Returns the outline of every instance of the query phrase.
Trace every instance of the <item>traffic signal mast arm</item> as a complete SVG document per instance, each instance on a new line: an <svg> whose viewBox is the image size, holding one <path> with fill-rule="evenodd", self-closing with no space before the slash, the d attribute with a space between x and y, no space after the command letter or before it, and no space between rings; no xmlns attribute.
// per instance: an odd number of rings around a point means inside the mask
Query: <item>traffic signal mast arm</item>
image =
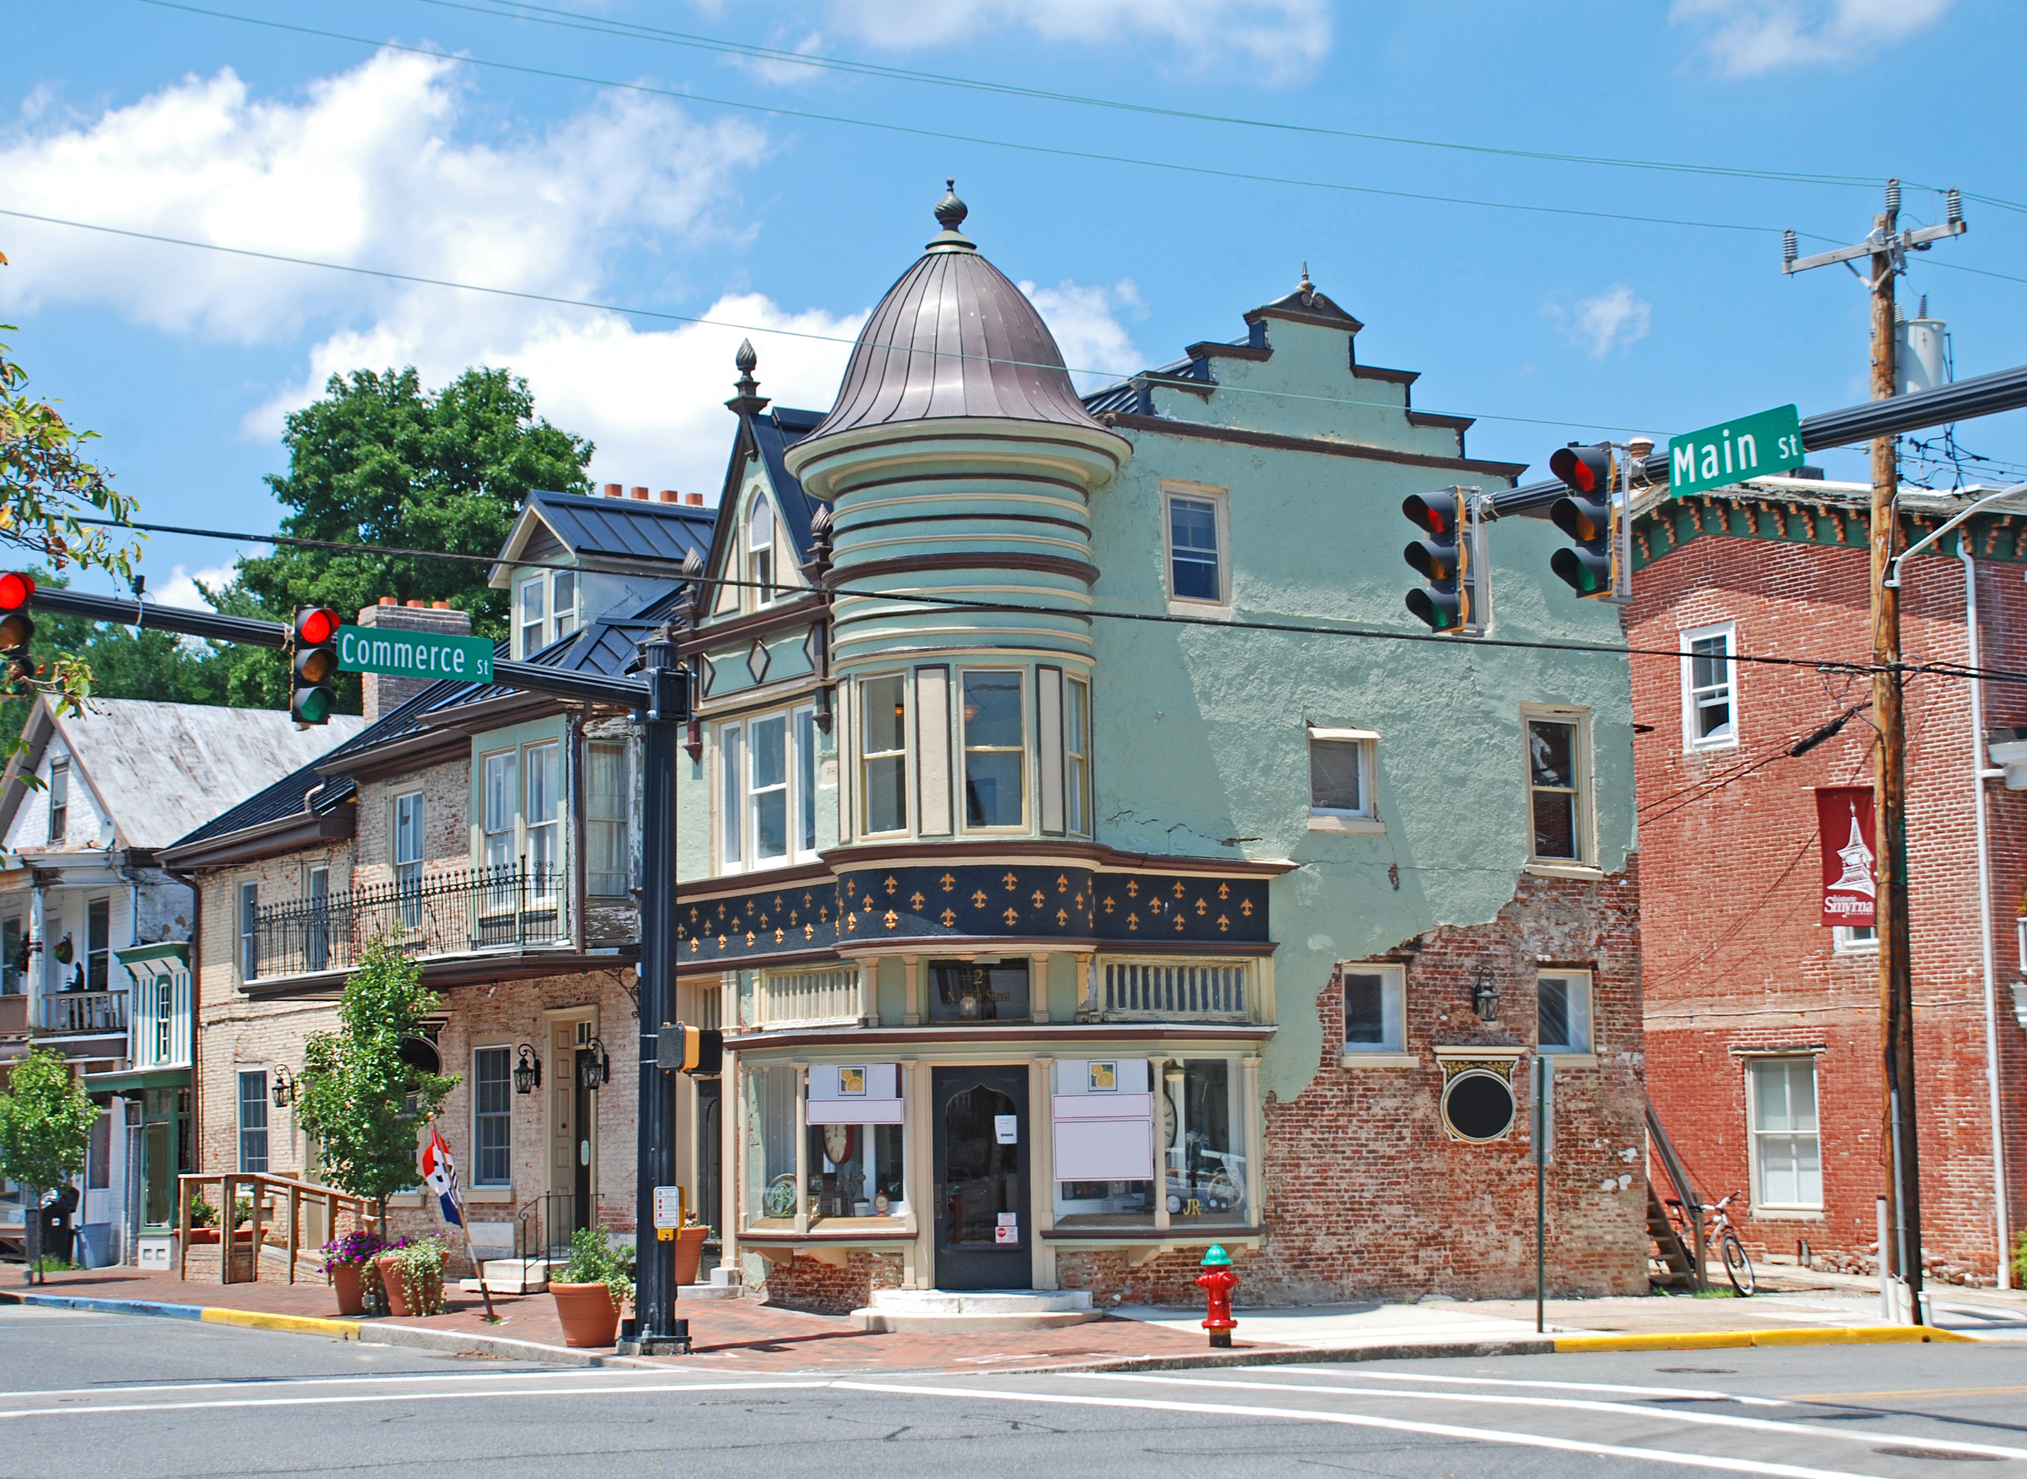
<svg viewBox="0 0 2027 1479"><path fill-rule="evenodd" d="M1815 451L2027 407L2027 364L1926 391L1862 404L1804 418L1800 423L1804 450ZM1504 490L1491 496L1493 511L1500 516L1543 512L1568 493L1569 487L1557 478ZM1649 485L1669 482L1669 458L1665 451L1647 457L1640 466Z"/></svg>
<svg viewBox="0 0 2027 1479"><path fill-rule="evenodd" d="M30 602L32 608L145 629L160 630L215 640L286 650L292 643L292 628L287 624L63 590L37 589ZM495 685L560 697L637 708L648 706L649 686L641 681L557 670L540 664L496 659L493 668Z"/></svg>

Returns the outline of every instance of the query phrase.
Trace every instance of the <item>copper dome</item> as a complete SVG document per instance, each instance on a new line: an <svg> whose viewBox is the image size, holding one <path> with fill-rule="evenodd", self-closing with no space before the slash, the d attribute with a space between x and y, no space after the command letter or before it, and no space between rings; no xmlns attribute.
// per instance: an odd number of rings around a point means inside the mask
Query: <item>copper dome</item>
<svg viewBox="0 0 2027 1479"><path fill-rule="evenodd" d="M935 211L943 230L879 303L858 338L833 408L806 441L878 425L949 418L995 418L1053 423L1102 430L1078 397L1052 334L1023 291L984 258L958 228L968 212L954 194L954 186Z"/></svg>

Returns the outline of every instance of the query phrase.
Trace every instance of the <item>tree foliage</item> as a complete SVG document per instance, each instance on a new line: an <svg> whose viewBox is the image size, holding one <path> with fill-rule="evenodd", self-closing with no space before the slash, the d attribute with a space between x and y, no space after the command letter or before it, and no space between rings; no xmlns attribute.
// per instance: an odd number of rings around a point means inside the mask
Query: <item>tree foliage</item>
<svg viewBox="0 0 2027 1479"><path fill-rule="evenodd" d="M39 1191L57 1187L84 1169L91 1132L99 1113L58 1052L33 1048L14 1063L7 1090L0 1092L0 1174Z"/></svg>
<svg viewBox="0 0 2027 1479"><path fill-rule="evenodd" d="M418 1139L421 1126L459 1081L456 1076L425 1072L402 1060L403 1041L420 1036L425 1018L439 1006L439 998L422 984L421 967L384 936L369 941L358 968L348 980L338 1005L339 1031L315 1033L307 1039L298 1105L298 1122L318 1143L327 1181L346 1193L378 1203L384 1229L385 1198L418 1183Z"/></svg>
<svg viewBox="0 0 2027 1479"><path fill-rule="evenodd" d="M290 453L289 471L267 481L288 510L280 531L291 537L493 557L498 554L529 491L584 491L593 444L536 417L528 385L505 370L473 366L435 393L426 392L412 368L331 377L325 397L288 416L283 440ZM220 611L286 621L298 605L329 605L347 618L384 595L448 603L471 614L475 634L497 638L506 634L507 593L489 588L487 565L421 556L280 547L269 555L242 558L230 586L207 594ZM289 689L286 665L269 654L234 649L225 653L227 702L285 708ZM356 711L357 678L346 676L340 706Z"/></svg>

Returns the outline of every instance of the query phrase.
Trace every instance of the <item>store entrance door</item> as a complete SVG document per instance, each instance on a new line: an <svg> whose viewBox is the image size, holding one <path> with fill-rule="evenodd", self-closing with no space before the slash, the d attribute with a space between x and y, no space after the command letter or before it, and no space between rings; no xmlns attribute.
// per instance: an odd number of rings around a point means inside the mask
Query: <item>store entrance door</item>
<svg viewBox="0 0 2027 1479"><path fill-rule="evenodd" d="M933 1069L935 1286L944 1290L1025 1289L1032 1287L1031 1220L1029 1216L1028 1075L1024 1065Z"/></svg>

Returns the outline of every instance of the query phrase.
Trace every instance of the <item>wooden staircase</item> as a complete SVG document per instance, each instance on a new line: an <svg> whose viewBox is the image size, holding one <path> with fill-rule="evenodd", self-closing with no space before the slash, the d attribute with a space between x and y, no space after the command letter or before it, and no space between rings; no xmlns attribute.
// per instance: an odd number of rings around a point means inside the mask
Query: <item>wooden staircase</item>
<svg viewBox="0 0 2027 1479"><path fill-rule="evenodd" d="M1650 1175L1647 1182L1647 1235L1654 1247L1650 1257L1650 1285L1701 1290L1704 1286L1704 1254L1701 1217L1690 1216L1691 1244L1686 1244L1668 1215L1668 1208ZM1650 1141L1678 1201L1687 1208L1702 1206L1684 1166L1649 1099L1645 1109Z"/></svg>

